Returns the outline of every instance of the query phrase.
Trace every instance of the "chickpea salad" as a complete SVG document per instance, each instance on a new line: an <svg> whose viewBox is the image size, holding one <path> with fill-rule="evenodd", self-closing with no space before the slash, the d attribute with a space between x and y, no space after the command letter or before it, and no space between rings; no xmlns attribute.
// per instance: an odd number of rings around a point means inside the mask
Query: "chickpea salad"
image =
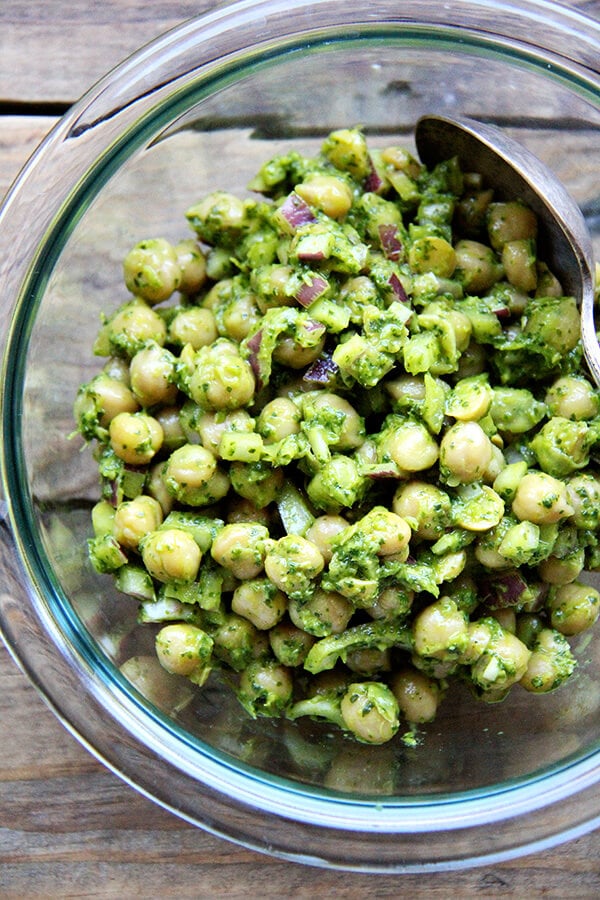
<svg viewBox="0 0 600 900"><path fill-rule="evenodd" d="M214 190L185 211L188 228L177 245L157 236L138 243L124 259L124 283L131 296L104 318L92 351L107 363L78 393L73 406L78 432L92 446L100 477L99 499L92 511L91 564L139 605L138 621L154 628L157 657L164 669L201 687L210 676L225 678L250 716L320 719L365 744L414 737L456 683L466 683L480 701L501 702L512 689L544 694L561 686L577 668L570 639L593 626L600 612L600 595L581 574L600 567L600 395L584 369L578 306L540 256L536 215L517 199L499 199L477 173L462 170L454 157L428 170L402 146L373 147L360 127L333 131L312 158L291 150L266 162L249 185L248 198Z"/></svg>

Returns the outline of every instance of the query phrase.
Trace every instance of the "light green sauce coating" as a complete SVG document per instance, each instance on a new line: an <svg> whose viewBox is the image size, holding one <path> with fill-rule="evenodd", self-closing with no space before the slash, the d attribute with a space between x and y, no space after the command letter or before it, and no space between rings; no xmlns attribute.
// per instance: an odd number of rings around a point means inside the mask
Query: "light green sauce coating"
<svg viewBox="0 0 600 900"><path fill-rule="evenodd" d="M568 639L594 626L600 611L600 594L585 584L584 571L600 568L600 396L583 366L578 306L538 254L538 221L519 200L501 202L476 173L463 172L454 158L429 171L402 146L378 146L356 127L330 133L314 157L292 150L265 162L242 198L220 189L192 203L185 214L188 228L177 245L153 236L133 247L124 260L124 301L104 318L93 351L108 358L104 369L81 387L73 404L78 433L94 446L102 491L92 513L91 564L139 603L139 623L159 626L155 647L162 667L199 685L224 671L249 715L315 719L344 730L363 743L381 744L403 731L415 741L415 729L431 721L456 680L471 683L474 697L496 703L518 686L542 694L566 682L577 664Z"/></svg>

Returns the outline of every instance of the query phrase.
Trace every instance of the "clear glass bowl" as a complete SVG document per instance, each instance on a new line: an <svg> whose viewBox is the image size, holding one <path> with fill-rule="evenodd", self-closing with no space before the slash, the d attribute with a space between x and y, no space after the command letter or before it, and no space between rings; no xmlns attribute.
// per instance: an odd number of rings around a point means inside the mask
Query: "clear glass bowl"
<svg viewBox="0 0 600 900"><path fill-rule="evenodd" d="M187 820L247 846L307 863L373 871L408 872L487 863L550 845L598 826L600 817L600 637L573 642L580 664L576 678L563 690L542 699L517 690L504 705L477 704L466 694L447 702L419 748L354 746L314 725L249 721L235 699L215 684L190 698L166 677L137 687L119 671L128 657L153 655L149 629L135 626L136 604L118 594L85 563L90 510L97 491L94 462L70 436L75 389L99 368L90 351L101 314L124 300L120 261L134 242L148 236L187 237L182 211L209 190L220 187L241 193L261 162L285 147L313 151L330 129L360 122L374 142L396 140L410 147L416 118L431 110L498 123L548 162L585 211L600 256L598 173L600 166L600 24L545 2L480 2L311 0L245 0L180 26L123 63L68 112L31 160L8 197L0 218L0 259L4 302L0 314L6 338L3 378L2 461L7 513L2 524L0 609L3 634L12 653L66 726L124 780Z"/></svg>

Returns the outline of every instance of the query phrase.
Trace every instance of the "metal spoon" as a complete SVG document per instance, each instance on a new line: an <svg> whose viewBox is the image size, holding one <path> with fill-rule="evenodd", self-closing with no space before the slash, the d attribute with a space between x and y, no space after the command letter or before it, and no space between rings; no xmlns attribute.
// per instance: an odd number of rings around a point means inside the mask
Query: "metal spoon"
<svg viewBox="0 0 600 900"><path fill-rule="evenodd" d="M575 297L580 305L583 350L592 376L600 387L600 351L594 319L594 283L591 239L580 209L559 180L536 156L497 127L466 118L458 120L439 115L425 115L417 121L415 137L420 160L428 167L457 155L464 171L479 172L493 190L495 198L502 200L520 199L534 210L538 216L540 253L559 279L566 293Z"/></svg>

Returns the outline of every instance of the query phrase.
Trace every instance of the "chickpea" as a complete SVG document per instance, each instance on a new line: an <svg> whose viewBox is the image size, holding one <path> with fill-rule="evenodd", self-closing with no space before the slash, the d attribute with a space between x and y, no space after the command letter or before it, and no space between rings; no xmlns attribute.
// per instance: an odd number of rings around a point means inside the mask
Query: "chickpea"
<svg viewBox="0 0 600 900"><path fill-rule="evenodd" d="M158 238L143 241L137 244L126 256L123 264L123 268L126 287L135 295L141 297L147 302L153 305L168 299L179 286L181 279L181 271L176 250L168 241Z"/></svg>
<svg viewBox="0 0 600 900"><path fill-rule="evenodd" d="M409 408L413 405L423 401L425 397L425 383L422 377L407 375L402 375L385 383L385 389L392 399L402 409L405 405Z"/></svg>
<svg viewBox="0 0 600 900"><path fill-rule="evenodd" d="M354 650L348 653L346 659L346 666L353 672L365 676L371 676L381 672L387 672L391 671L391 653L389 649L366 648Z"/></svg>
<svg viewBox="0 0 600 900"><path fill-rule="evenodd" d="M448 474L450 483L471 483L481 479L491 463L493 454L491 442L479 424L473 421L463 422L459 421L448 429L442 439L440 446L440 465Z"/></svg>
<svg viewBox="0 0 600 900"><path fill-rule="evenodd" d="M283 483L284 473L282 468L272 468L270 464L261 462L256 463L234 462L230 465L229 474L233 490L241 497L252 501L259 509L263 509L275 501Z"/></svg>
<svg viewBox="0 0 600 900"><path fill-rule="evenodd" d="M521 520L527 520L539 525L555 523L573 514L574 510L570 505L565 484L552 476L542 472L530 471L519 482L512 505L512 512Z"/></svg>
<svg viewBox="0 0 600 900"><path fill-rule="evenodd" d="M221 308L217 309L215 314L219 324L219 330L222 335L234 341L240 342L246 337L257 327L260 320L260 315L256 299L251 293L236 295Z"/></svg>
<svg viewBox="0 0 600 900"><path fill-rule="evenodd" d="M371 744L383 744L392 738L399 728L399 712L397 702L392 692L386 685L375 682L351 684L342 698L340 709L345 725L360 741Z"/></svg>
<svg viewBox="0 0 600 900"><path fill-rule="evenodd" d="M180 281L178 287L179 291L187 296L197 294L206 282L206 258L195 240L191 238L178 242L174 247L180 271Z"/></svg>
<svg viewBox="0 0 600 900"><path fill-rule="evenodd" d="M297 306L295 295L297 288L294 269L291 265L283 264L272 264L258 267L251 272L250 283L260 313L265 314L269 308L284 306Z"/></svg>
<svg viewBox="0 0 600 900"><path fill-rule="evenodd" d="M468 293L477 294L490 289L502 276L503 270L492 248L474 240L464 239L457 242L455 246L456 260L456 276L461 282Z"/></svg>
<svg viewBox="0 0 600 900"><path fill-rule="evenodd" d="M310 634L320 637L342 633L347 626L354 612L354 608L350 601L338 593L317 588L307 600L290 600L289 607L289 615L294 625Z"/></svg>
<svg viewBox="0 0 600 900"><path fill-rule="evenodd" d="M112 378L120 382L129 387L130 385L129 374L129 361L124 358L114 356L109 358L103 368L102 372L110 378Z"/></svg>
<svg viewBox="0 0 600 900"><path fill-rule="evenodd" d="M192 442L199 436L203 447L217 457L222 437L227 432L251 433L254 429L254 421L246 410L235 410L228 412L223 410L203 412L196 406L189 417L185 417L185 426ZM184 407L184 412L188 411Z"/></svg>
<svg viewBox="0 0 600 900"><path fill-rule="evenodd" d="M109 427L110 444L116 455L129 465L144 465L150 462L162 446L164 434L160 423L153 417L140 412L131 413L121 412L111 420Z"/></svg>
<svg viewBox="0 0 600 900"><path fill-rule="evenodd" d="M333 515L338 514L343 507L352 507L362 494L365 486L364 479L359 470L358 465L352 457L340 454L334 454L328 462L324 463L310 480L306 487L308 497L315 507Z"/></svg>
<svg viewBox="0 0 600 900"><path fill-rule="evenodd" d="M284 337L278 341L273 354L273 359L281 365L294 369L302 369L306 367L316 360L322 354L325 342L325 337L321 338L317 343L311 346L303 346L291 337Z"/></svg>
<svg viewBox="0 0 600 900"><path fill-rule="evenodd" d="M175 359L168 351L156 344L150 344L135 354L130 363L130 371L131 389L142 407L151 407L160 404L172 405L178 395L178 388L174 382L175 366Z"/></svg>
<svg viewBox="0 0 600 900"><path fill-rule="evenodd" d="M124 353L131 357L147 343L151 341L163 346L166 340L167 328L163 319L143 300L136 298L119 308L102 329L94 348L95 352L101 353L104 347L104 340L108 342L109 349L117 353Z"/></svg>
<svg viewBox="0 0 600 900"><path fill-rule="evenodd" d="M213 633L215 655L237 672L241 671L254 661L262 658L269 652L269 645L267 633L258 630L249 620L234 613L225 616Z"/></svg>
<svg viewBox="0 0 600 900"><path fill-rule="evenodd" d="M281 664L288 667L297 667L302 665L310 649L315 641L314 637L286 620L275 624L269 631L269 642L274 655Z"/></svg>
<svg viewBox="0 0 600 900"><path fill-rule="evenodd" d="M209 664L213 646L213 639L201 629L189 623L174 623L165 626L158 632L155 643L157 656L160 663L169 673L188 677L195 683L200 684L204 683L210 671Z"/></svg>
<svg viewBox="0 0 600 900"><path fill-rule="evenodd" d="M459 421L468 421L481 419L489 412L493 397L493 391L486 380L478 378L466 378L458 381L447 398L445 411L447 415Z"/></svg>
<svg viewBox="0 0 600 900"><path fill-rule="evenodd" d="M545 628L544 621L540 615L536 613L525 613L517 616L517 625L516 634L518 638L530 648L534 646L540 633Z"/></svg>
<svg viewBox="0 0 600 900"><path fill-rule="evenodd" d="M382 162L396 170L404 172L412 179L417 179L422 171L422 166L404 147L398 146L391 146L384 148L381 152L381 158Z"/></svg>
<svg viewBox="0 0 600 900"><path fill-rule="evenodd" d="M526 321L523 328L523 333L527 335L535 335L536 339L562 354L567 353L575 348L581 339L581 318L576 299L571 296L556 298L541 298L531 300L528 305Z"/></svg>
<svg viewBox="0 0 600 900"><path fill-rule="evenodd" d="M332 449L341 451L354 449L361 446L365 439L365 428L363 419L345 398L327 391L320 391L313 395L308 395L303 404L304 417L307 421L313 419L318 423L320 415L325 414L335 419L335 425L330 426L333 439L330 444Z"/></svg>
<svg viewBox="0 0 600 900"><path fill-rule="evenodd" d="M245 406L254 395L255 381L250 364L240 356L235 345L224 339L218 339L212 345L201 347L195 355L194 368L189 377L188 392L192 399L201 406L210 409L234 409Z"/></svg>
<svg viewBox="0 0 600 900"><path fill-rule="evenodd" d="M146 483L146 489L149 495L158 501L161 507L164 517L170 512L173 506L174 500L173 496L169 492L163 478L163 462L156 463L150 468Z"/></svg>
<svg viewBox="0 0 600 900"><path fill-rule="evenodd" d="M428 236L416 239L410 246L408 257L410 267L412 271L420 274L430 272L442 278L451 278L455 271L457 259L455 251L451 244L442 237L434 236Z"/></svg>
<svg viewBox="0 0 600 900"><path fill-rule="evenodd" d="M493 485L498 477L507 465L505 457L501 448L494 443L494 439L491 440L492 456L490 462L483 475L483 481L487 484Z"/></svg>
<svg viewBox="0 0 600 900"><path fill-rule="evenodd" d="M549 628L543 628L539 632L528 662L526 670L520 680L521 686L532 693L547 693L556 689L572 674L576 664L566 639L560 632Z"/></svg>
<svg viewBox="0 0 600 900"><path fill-rule="evenodd" d="M408 521L418 537L430 540L436 540L443 534L451 520L451 502L448 494L435 486L426 482L415 480L399 486L394 495L392 506L394 512Z"/></svg>
<svg viewBox="0 0 600 900"><path fill-rule="evenodd" d="M488 207L493 199L493 189L481 189L481 185L472 185L469 189L457 203L454 218L459 232L474 237L484 231Z"/></svg>
<svg viewBox="0 0 600 900"><path fill-rule="evenodd" d="M121 412L137 412L139 406L134 394L126 384L107 375L102 374L90 383L89 387L93 393L95 401L102 411L99 424L106 427L114 417Z"/></svg>
<svg viewBox="0 0 600 900"><path fill-rule="evenodd" d="M280 715L292 699L293 687L293 680L289 669L275 660L266 660L253 662L242 672L240 680L239 693L240 700L246 709L254 716L267 715L267 716Z"/></svg>
<svg viewBox="0 0 600 900"><path fill-rule="evenodd" d="M405 588L398 586L391 586L385 588L365 610L373 619L387 619L405 615L410 611L414 598L414 592Z"/></svg>
<svg viewBox="0 0 600 900"><path fill-rule="evenodd" d="M274 627L283 617L287 611L287 597L266 579L253 579L244 582L237 587L233 594L231 606L233 612L248 619L260 630L268 630Z"/></svg>
<svg viewBox="0 0 600 900"><path fill-rule="evenodd" d="M534 212L520 201L491 203L488 208L487 225L488 234L492 247L496 250L501 250L506 243L510 241L535 238L537 234L537 218Z"/></svg>
<svg viewBox="0 0 600 900"><path fill-rule="evenodd" d="M567 491L568 501L573 510L572 523L578 528L596 530L600 520L600 480L590 473L582 473L571 478L567 485Z"/></svg>
<svg viewBox="0 0 600 900"><path fill-rule="evenodd" d="M189 344L196 350L213 343L218 337L217 327L215 317L212 311L203 307L191 306L179 310L169 324L167 334L167 341L176 346L182 347Z"/></svg>
<svg viewBox="0 0 600 900"><path fill-rule="evenodd" d="M98 427L107 428L114 417L122 412L133 413L139 410L138 401L131 390L125 383L102 372L79 389L75 402L73 412L79 428L84 437L91 438L97 436Z"/></svg>
<svg viewBox="0 0 600 900"><path fill-rule="evenodd" d="M497 629L493 631L491 639L484 651L471 668L471 676L475 684L479 686L485 692L499 692L500 698L506 690L521 679L527 670L531 652L523 642L512 633L503 629L498 622Z"/></svg>
<svg viewBox="0 0 600 900"><path fill-rule="evenodd" d="M458 657L458 662L462 665L472 665L481 657L492 640L493 634L493 630L491 618L480 620L470 621L467 626L467 641L464 648Z"/></svg>
<svg viewBox="0 0 600 900"><path fill-rule="evenodd" d="M232 523L224 526L214 538L211 549L211 555L218 564L231 571L236 578L242 580L255 578L263 569L269 535L268 529L263 526L252 523Z"/></svg>
<svg viewBox="0 0 600 900"><path fill-rule="evenodd" d="M201 308L208 309L216 315L217 311L233 299L236 292L236 283L234 278L222 278L210 287L208 291L203 295L200 304Z"/></svg>
<svg viewBox="0 0 600 900"><path fill-rule="evenodd" d="M279 539L269 551L265 560L265 571L272 582L283 591L292 597L296 594L303 596L313 580L322 570L324 566L324 559L318 548L312 542L300 536L291 534Z"/></svg>
<svg viewBox="0 0 600 900"><path fill-rule="evenodd" d="M322 149L324 155L337 169L349 172L356 180L363 180L369 173L371 164L366 140L364 134L357 129L340 129L329 134L324 143Z"/></svg>
<svg viewBox="0 0 600 900"><path fill-rule="evenodd" d="M433 721L436 715L438 706L442 696L442 692L438 682L424 673L412 668L404 668L394 674L391 681L391 689L398 703L400 712L410 724L423 724Z"/></svg>
<svg viewBox="0 0 600 900"><path fill-rule="evenodd" d="M257 430L263 437L266 443L275 443L293 434L297 434L300 430L301 413L298 407L291 399L284 397L277 397L265 405L259 415L257 422Z"/></svg>
<svg viewBox="0 0 600 900"><path fill-rule="evenodd" d="M163 441L162 450L172 451L182 446L186 443L186 436L183 429L180 415L181 409L177 406L165 406L158 409L155 413L155 417L163 430Z"/></svg>
<svg viewBox="0 0 600 900"><path fill-rule="evenodd" d="M585 561L585 552L583 548L580 548L573 553L561 558L552 555L541 561L538 567L538 571L541 578L545 583L555 585L566 585L575 580L583 570Z"/></svg>
<svg viewBox="0 0 600 900"><path fill-rule="evenodd" d="M565 636L569 636L578 634L590 628L597 620L600 613L600 595L598 591L590 586L576 581L559 586L551 592L547 602L548 607L551 613L551 626Z"/></svg>
<svg viewBox="0 0 600 900"><path fill-rule="evenodd" d="M241 523L256 523L268 528L271 523L272 517L271 513L267 508L260 509L251 501L244 498L233 495L228 502L226 520L228 524Z"/></svg>
<svg viewBox="0 0 600 900"><path fill-rule="evenodd" d="M181 501L194 505L194 492L205 487L217 469L217 461L210 451L199 445L186 443L174 451L166 462L163 475L167 488L171 494Z"/></svg>
<svg viewBox="0 0 600 900"><path fill-rule="evenodd" d="M414 649L417 655L424 657L433 657L443 661L454 658L465 649L468 639L467 617L457 606L455 602L447 597L443 597L424 609L417 615L413 623L413 631Z"/></svg>
<svg viewBox="0 0 600 900"><path fill-rule="evenodd" d="M397 514L381 506L376 506L366 514L361 521L361 530L368 534L370 539L377 547L377 556L395 556L405 559L408 553L408 547L411 536L411 529L406 520Z"/></svg>
<svg viewBox="0 0 600 900"><path fill-rule="evenodd" d="M246 205L244 201L233 194L225 191L218 190L209 193L199 202L187 210L185 215L192 228L196 231L200 238L210 244L214 244L218 239L222 239L226 236L233 240L238 236L246 221Z"/></svg>
<svg viewBox="0 0 600 900"><path fill-rule="evenodd" d="M120 545L136 550L141 541L145 536L159 527L164 519L162 509L158 501L152 497L145 495L141 495L131 500L121 502L115 512L113 527L113 534Z"/></svg>
<svg viewBox="0 0 600 900"><path fill-rule="evenodd" d="M534 245L532 241L526 239L509 241L502 247L502 264L506 277L511 284L521 291L527 293L535 290L537 283L537 269Z"/></svg>
<svg viewBox="0 0 600 900"><path fill-rule="evenodd" d="M515 609L508 607L497 609L492 611L490 615L498 622L503 630L512 634L516 634L517 628L517 622Z"/></svg>
<svg viewBox="0 0 600 900"><path fill-rule="evenodd" d="M345 181L338 177L329 175L313 174L295 186L296 193L310 205L320 210L333 219L343 218L348 212L352 204L353 196L351 188Z"/></svg>
<svg viewBox="0 0 600 900"><path fill-rule="evenodd" d="M470 340L466 347L461 353L456 373L456 377L460 379L475 376L484 372L486 367L486 352L483 346L474 340Z"/></svg>
<svg viewBox="0 0 600 900"><path fill-rule="evenodd" d="M512 567L512 562L500 553L499 549L506 534L510 527L510 521L507 517L503 517L497 525L482 533L478 538L475 545L475 557L486 569L495 570L507 569Z"/></svg>
<svg viewBox="0 0 600 900"><path fill-rule="evenodd" d="M434 465L438 458L439 449L437 444L425 426L415 420L406 419L399 426L384 430L379 448L379 455L382 461L392 460L403 472L414 472L427 469Z"/></svg>
<svg viewBox="0 0 600 900"><path fill-rule="evenodd" d="M153 532L145 536L140 545L144 564L152 576L160 582L190 583L196 579L202 555L199 547L190 533L180 529L170 528L164 528Z"/></svg>
<svg viewBox="0 0 600 900"><path fill-rule="evenodd" d="M332 557L332 548L331 543L334 537L350 525L344 517L337 515L323 515L316 518L306 533L306 538L317 547L323 557L325 563L329 563Z"/></svg>
<svg viewBox="0 0 600 900"><path fill-rule="evenodd" d="M577 421L592 419L600 413L600 399L597 393L588 380L582 377L570 376L563 376L554 382L546 394L545 401L552 415Z"/></svg>
<svg viewBox="0 0 600 900"><path fill-rule="evenodd" d="M559 297L563 296L565 292L561 284L556 276L543 261L537 260L537 283L535 297Z"/></svg>

